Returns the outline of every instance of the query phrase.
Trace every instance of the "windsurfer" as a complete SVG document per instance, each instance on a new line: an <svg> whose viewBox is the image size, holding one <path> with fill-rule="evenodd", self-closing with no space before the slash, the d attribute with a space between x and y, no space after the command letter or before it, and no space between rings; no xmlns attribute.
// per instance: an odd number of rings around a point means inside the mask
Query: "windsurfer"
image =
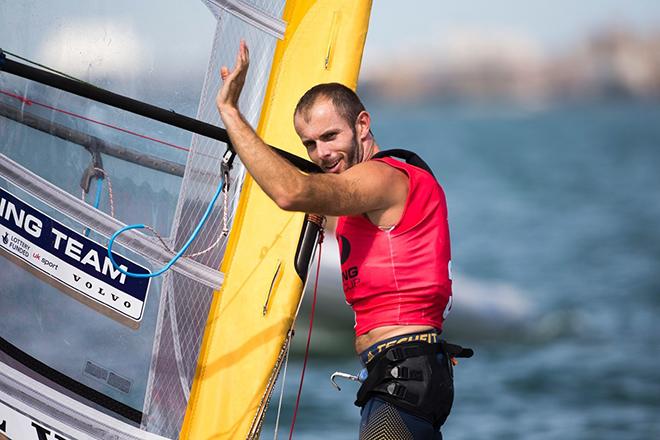
<svg viewBox="0 0 660 440"><path fill-rule="evenodd" d="M371 131L371 118L355 93L345 86L334 83L315 86L302 96L294 113L294 126L311 160L324 170L322 174L304 174L270 149L244 119L238 107L238 101L248 71L249 53L245 43L241 41L234 69L221 68L223 84L217 95L216 104L235 150L256 182L279 207L285 210L317 213L339 217L336 231L341 253L342 273L346 298L356 314L356 349L370 373L358 393L357 405L362 407L360 438L395 438L430 439L441 438L440 429L449 413L453 400L453 379L447 346L438 337L451 304L450 251L445 197L442 189L433 176L420 168L388 157L373 159L380 150Z"/></svg>

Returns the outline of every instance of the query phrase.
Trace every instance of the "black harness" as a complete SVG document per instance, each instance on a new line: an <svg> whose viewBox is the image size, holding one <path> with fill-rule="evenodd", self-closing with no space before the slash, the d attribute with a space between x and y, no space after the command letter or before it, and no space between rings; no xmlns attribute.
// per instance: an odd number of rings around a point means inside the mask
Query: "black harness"
<svg viewBox="0 0 660 440"><path fill-rule="evenodd" d="M415 166L426 171L435 177L433 172L428 164L415 153L411 151L403 149L390 149L381 151L375 154L372 158L373 159L388 157L395 157L403 160L407 163L411 165Z"/></svg>
<svg viewBox="0 0 660 440"><path fill-rule="evenodd" d="M468 358L473 356L473 350L441 340L434 344L420 341L408 342L389 348L372 359L366 366L368 374L357 393L356 406L362 407L373 397L378 397L429 421L436 427L442 425L450 412L453 401L453 366L456 358Z"/></svg>

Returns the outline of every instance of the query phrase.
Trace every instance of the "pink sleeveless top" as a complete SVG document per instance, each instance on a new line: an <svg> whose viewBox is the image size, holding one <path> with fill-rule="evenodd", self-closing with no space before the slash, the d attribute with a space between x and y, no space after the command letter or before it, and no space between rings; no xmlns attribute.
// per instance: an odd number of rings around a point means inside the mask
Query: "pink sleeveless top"
<svg viewBox="0 0 660 440"><path fill-rule="evenodd" d="M433 176L419 168L389 157L375 160L383 162L406 173L409 179L409 190L402 217L391 230L383 230L371 223L365 215L339 217L336 232L340 251L343 287L346 299L355 312L355 329L357 337L375 328L390 325L430 325L441 331L444 318L448 312L452 288L450 269L451 256L446 203L444 192Z"/></svg>

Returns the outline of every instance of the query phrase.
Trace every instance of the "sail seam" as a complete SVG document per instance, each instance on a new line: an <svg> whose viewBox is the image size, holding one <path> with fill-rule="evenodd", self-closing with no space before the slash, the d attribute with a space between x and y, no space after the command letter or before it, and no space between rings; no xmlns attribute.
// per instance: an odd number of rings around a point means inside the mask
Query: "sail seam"
<svg viewBox="0 0 660 440"><path fill-rule="evenodd" d="M177 318L176 303L175 305L174 295L168 295L167 301L170 314L170 325L172 334L174 355L175 355L175 361L178 372L180 382L183 395L184 395L186 402L190 400L190 386L185 371L183 357L180 342L179 327Z"/></svg>
<svg viewBox="0 0 660 440"><path fill-rule="evenodd" d="M241 0L204 0L217 17L220 13L216 8L221 9L243 21L279 39L283 39L286 26L286 22L278 18L274 17L255 7Z"/></svg>

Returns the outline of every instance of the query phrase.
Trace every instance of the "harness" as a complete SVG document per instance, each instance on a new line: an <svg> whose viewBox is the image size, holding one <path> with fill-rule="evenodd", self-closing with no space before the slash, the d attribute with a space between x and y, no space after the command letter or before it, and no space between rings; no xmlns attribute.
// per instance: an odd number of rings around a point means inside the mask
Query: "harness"
<svg viewBox="0 0 660 440"><path fill-rule="evenodd" d="M441 340L437 343L431 343L415 341L391 347L373 358L366 366L368 374L357 393L356 406L362 407L373 397L378 397L425 419L438 426L442 424L448 415L453 401L453 367L456 363L456 358L468 358L473 356L473 350Z"/></svg>
<svg viewBox="0 0 660 440"><path fill-rule="evenodd" d="M372 156L372 159L375 159L387 157L395 157L403 160L407 163L411 165L415 166L426 171L430 174L435 178L435 176L429 165L415 153L411 151L403 149L390 149L381 151Z"/></svg>

